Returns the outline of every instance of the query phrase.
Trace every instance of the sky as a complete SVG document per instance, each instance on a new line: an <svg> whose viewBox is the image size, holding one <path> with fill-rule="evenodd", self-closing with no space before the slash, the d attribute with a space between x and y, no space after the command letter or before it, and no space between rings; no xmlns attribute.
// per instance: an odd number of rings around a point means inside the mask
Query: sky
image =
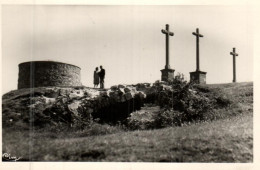
<svg viewBox="0 0 260 170"><path fill-rule="evenodd" d="M192 33L198 28L204 37L200 39L200 70L207 72L206 80L208 84L233 82L233 70L231 51L234 46L239 55L236 59L237 82L253 81L253 30L250 9L246 6L180 6L176 5L156 6L141 5L116 6L66 5L2 5L2 93L17 89L18 75L18 65L23 62L32 61L57 61L75 65L81 67L81 80L83 85L93 87L93 74L95 67L102 65L106 71L105 87L118 84L152 83L161 78L161 71L165 66L165 35L161 33L161 29L165 29L166 24L170 24L170 31L174 32L174 36L170 36L170 62L171 68L175 69L175 74L182 73L189 82L189 72L196 71L196 38Z"/></svg>

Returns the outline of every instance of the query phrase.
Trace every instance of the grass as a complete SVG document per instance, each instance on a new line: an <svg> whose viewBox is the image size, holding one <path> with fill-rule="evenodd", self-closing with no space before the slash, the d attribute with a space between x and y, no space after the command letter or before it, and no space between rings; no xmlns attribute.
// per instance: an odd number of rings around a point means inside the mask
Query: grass
<svg viewBox="0 0 260 170"><path fill-rule="evenodd" d="M82 131L75 131L71 130L61 131L56 131L52 129L40 131L38 130L28 130L9 128L3 128L3 153L8 153L12 156L21 157L23 161L95 161L150 162L253 162L253 83L231 83L233 84L211 85L205 86L220 92L227 96L233 103L230 107L217 110L218 115L225 115L220 116L218 120L190 124L179 127L171 127L162 129L148 130L125 131L122 127L96 124L89 128Z"/></svg>
<svg viewBox="0 0 260 170"><path fill-rule="evenodd" d="M121 132L108 135L80 137L64 137L59 136L54 138L49 135L45 136L36 133L31 135L31 141L28 133L24 132L9 133L3 132L4 144L3 151L13 155L20 156L27 160L31 159L35 161L116 161L168 162L252 162L252 143L253 139L252 132L252 115L242 115L229 119L216 121L209 123L207 122L180 127L174 127L156 130L125 132Z"/></svg>

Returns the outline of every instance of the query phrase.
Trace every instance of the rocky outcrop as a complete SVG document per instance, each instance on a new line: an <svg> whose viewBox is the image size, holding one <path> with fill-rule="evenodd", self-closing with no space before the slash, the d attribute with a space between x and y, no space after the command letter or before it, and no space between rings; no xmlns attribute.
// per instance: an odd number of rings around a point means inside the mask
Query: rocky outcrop
<svg viewBox="0 0 260 170"><path fill-rule="evenodd" d="M61 124L65 124L69 126L85 126L90 123L88 121L96 120L100 122L112 123L116 123L119 121L124 121L133 112L140 109L144 103L156 103L161 92L161 91L171 88L161 82L158 82L153 84L145 83L133 85L117 85L113 86L109 89L103 90L84 87L44 87L21 89L10 92L2 96L2 107L3 109L2 114L3 126L24 125L26 128L30 124L36 127L44 127L47 125L56 126Z"/></svg>
<svg viewBox="0 0 260 170"><path fill-rule="evenodd" d="M22 89L10 92L4 95L2 105L3 110L2 114L3 118L3 126L11 126L17 124L32 124L36 127L43 127L47 125L51 125L66 124L70 126L78 126L76 125L85 126L90 120L96 119L102 122L116 123L117 121L121 121L127 118L131 112L140 109L143 104L146 97L145 93L143 91L139 91L133 86L119 85L117 86L113 86L109 89L105 90L94 89L85 87L73 87L69 88L55 87L47 87Z"/></svg>

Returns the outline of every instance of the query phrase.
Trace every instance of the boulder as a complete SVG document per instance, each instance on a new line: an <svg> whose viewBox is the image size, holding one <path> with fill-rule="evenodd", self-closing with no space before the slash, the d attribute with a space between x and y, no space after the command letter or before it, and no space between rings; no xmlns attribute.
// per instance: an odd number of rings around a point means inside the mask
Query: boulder
<svg viewBox="0 0 260 170"><path fill-rule="evenodd" d="M56 88L51 88L53 89L47 89L47 90L44 94L44 96L51 98L56 98L60 95L60 91Z"/></svg>
<svg viewBox="0 0 260 170"><path fill-rule="evenodd" d="M59 89L59 96L67 96L70 92L69 91L71 90L68 89L63 88Z"/></svg>
<svg viewBox="0 0 260 170"><path fill-rule="evenodd" d="M131 93L129 92L128 92L124 94L126 100L131 100L133 97Z"/></svg>
<svg viewBox="0 0 260 170"><path fill-rule="evenodd" d="M124 87L124 92L127 93L131 91L132 90L128 87L126 87L125 89Z"/></svg>
<svg viewBox="0 0 260 170"><path fill-rule="evenodd" d="M72 103L68 104L68 110L77 116L79 115L78 110L79 107L81 103L80 101L75 101Z"/></svg>
<svg viewBox="0 0 260 170"><path fill-rule="evenodd" d="M123 95L125 93L123 88L119 88L118 90L118 94L121 95Z"/></svg>
<svg viewBox="0 0 260 170"><path fill-rule="evenodd" d="M140 91L141 92L136 93L140 96L141 99L145 99L146 98L146 94L145 93Z"/></svg>
<svg viewBox="0 0 260 170"><path fill-rule="evenodd" d="M108 92L106 91L101 91L100 94L101 97L109 97L108 94Z"/></svg>
<svg viewBox="0 0 260 170"><path fill-rule="evenodd" d="M113 85L115 86L111 86L110 89L114 91L115 91L119 88L118 87L117 85Z"/></svg>
<svg viewBox="0 0 260 170"><path fill-rule="evenodd" d="M121 85L118 85L118 88L125 88L127 86L123 85L119 84Z"/></svg>

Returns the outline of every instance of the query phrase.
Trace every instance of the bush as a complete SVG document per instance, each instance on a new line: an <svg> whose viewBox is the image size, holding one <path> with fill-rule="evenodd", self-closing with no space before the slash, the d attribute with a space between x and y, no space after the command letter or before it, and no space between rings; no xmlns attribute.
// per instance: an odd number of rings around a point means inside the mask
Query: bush
<svg viewBox="0 0 260 170"><path fill-rule="evenodd" d="M222 94L220 94L215 97L217 105L220 107L226 107L230 105L231 105L231 101L224 95Z"/></svg>
<svg viewBox="0 0 260 170"><path fill-rule="evenodd" d="M136 129L140 130L151 129L154 127L154 121L152 113L149 112L141 113L137 111L138 112L135 112L131 113L131 116L127 118L127 128L131 130L138 130Z"/></svg>
<svg viewBox="0 0 260 170"><path fill-rule="evenodd" d="M160 107L164 108L168 110L174 110L180 112L182 116L182 122L189 121L198 120L202 120L203 118L203 114L212 108L214 104L214 100L209 99L206 94L194 88L194 84L186 82L183 77L183 75L177 75L173 81L170 84L172 88L171 90L167 90L161 91L158 98Z"/></svg>
<svg viewBox="0 0 260 170"><path fill-rule="evenodd" d="M181 125L183 122L183 115L184 117L183 113L173 110L163 110L158 113L159 114L154 115L154 127L157 128L162 128L170 126L181 126Z"/></svg>
<svg viewBox="0 0 260 170"><path fill-rule="evenodd" d="M144 113L136 112L130 115L132 116L127 119L127 128L131 130L139 130L154 129L167 127L172 126L181 126L185 121L184 122L185 118L186 115L182 112L177 111L175 110L171 110L163 109L158 112L154 113L146 112Z"/></svg>
<svg viewBox="0 0 260 170"><path fill-rule="evenodd" d="M187 122L192 122L212 120L219 116L215 114L215 110L219 108L226 108L232 104L231 100L218 90L217 89L213 90L208 87L190 83L184 80L184 75L178 74L173 81L166 84L172 88L162 88L158 91L158 95L156 103L158 103L162 110L162 111L154 115L152 123L148 122L145 123L141 121L135 120L134 124L138 127L141 127L142 129L145 124L149 123L149 126L153 126L154 128L158 128L170 126L179 126ZM153 85L159 87L163 85L157 82Z"/></svg>

